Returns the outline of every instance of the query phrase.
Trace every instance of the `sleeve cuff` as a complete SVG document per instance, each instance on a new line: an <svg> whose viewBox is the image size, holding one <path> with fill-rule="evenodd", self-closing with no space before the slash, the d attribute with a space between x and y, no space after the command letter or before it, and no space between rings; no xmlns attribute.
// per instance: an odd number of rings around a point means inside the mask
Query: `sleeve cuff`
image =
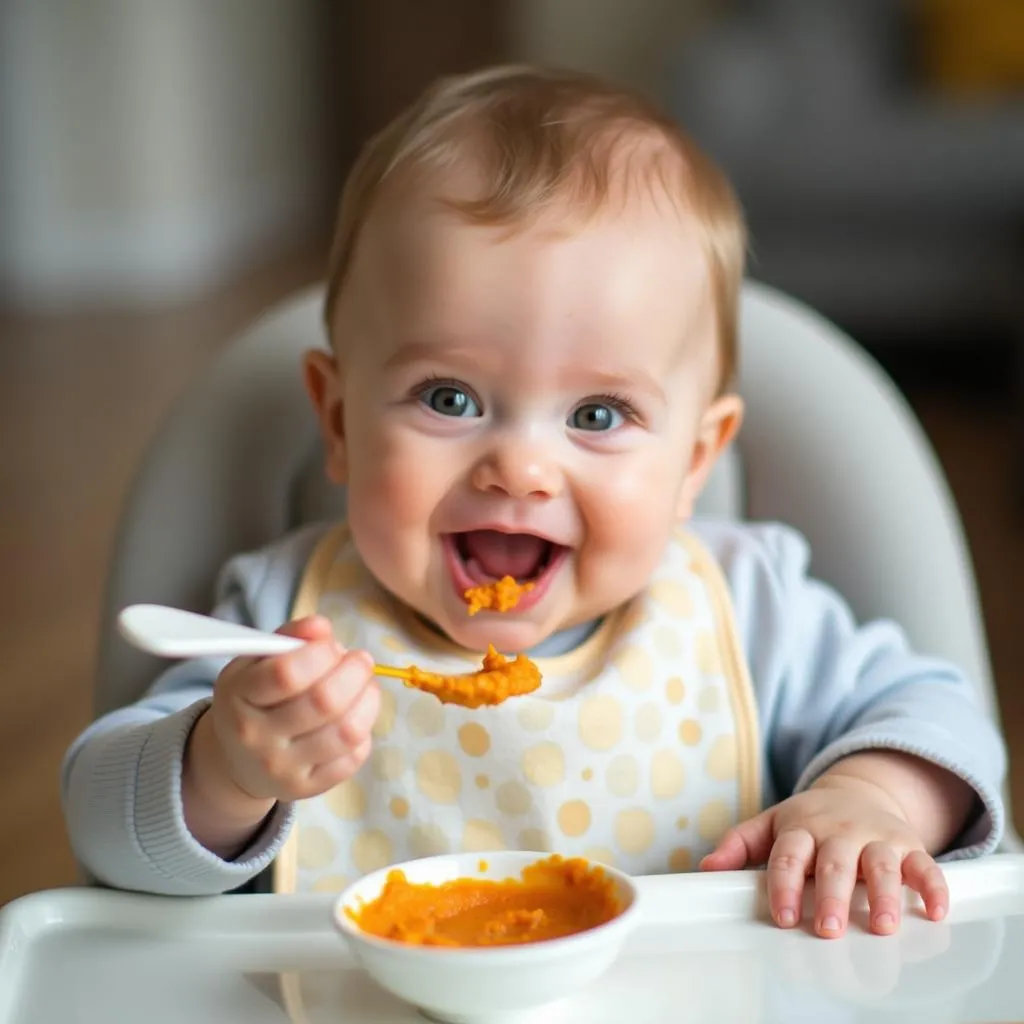
<svg viewBox="0 0 1024 1024"><path fill-rule="evenodd" d="M210 704L204 700L154 723L139 753L133 815L137 840L141 851L153 871L167 879L175 893L183 895L201 895L221 893L241 886L266 869L276 856L288 835L294 816L294 805L278 803L248 847L233 861L225 861L204 847L192 835L185 824L181 795L181 783L184 749L194 723Z"/></svg>

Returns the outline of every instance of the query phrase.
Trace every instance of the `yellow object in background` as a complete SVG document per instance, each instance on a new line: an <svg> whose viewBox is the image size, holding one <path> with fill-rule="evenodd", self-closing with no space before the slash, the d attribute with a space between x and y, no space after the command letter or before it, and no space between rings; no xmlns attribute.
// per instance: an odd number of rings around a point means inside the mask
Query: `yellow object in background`
<svg viewBox="0 0 1024 1024"><path fill-rule="evenodd" d="M1024 90L1024 0L919 0L920 23L922 30L922 49L927 78L944 92L960 95L1006 95Z"/></svg>

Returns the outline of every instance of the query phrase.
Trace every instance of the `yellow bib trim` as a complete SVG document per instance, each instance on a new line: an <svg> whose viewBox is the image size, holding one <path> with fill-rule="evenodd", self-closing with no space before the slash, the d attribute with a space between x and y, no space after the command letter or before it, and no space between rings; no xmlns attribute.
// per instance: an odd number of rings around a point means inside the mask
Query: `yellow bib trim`
<svg viewBox="0 0 1024 1024"><path fill-rule="evenodd" d="M718 564L693 534L681 531L679 537L691 556L694 569L703 579L714 608L718 635L718 648L726 659L725 674L730 683L730 693L737 734L737 750L741 821L756 815L761 809L760 749L757 706L749 670L736 625L732 601L727 582Z"/></svg>
<svg viewBox="0 0 1024 1024"><path fill-rule="evenodd" d="M339 553L350 540L350 531L346 523L342 523L330 529L317 544L303 573L292 604L291 615L292 620L309 617L317 613L320 596L327 588L327 583L332 567Z"/></svg>

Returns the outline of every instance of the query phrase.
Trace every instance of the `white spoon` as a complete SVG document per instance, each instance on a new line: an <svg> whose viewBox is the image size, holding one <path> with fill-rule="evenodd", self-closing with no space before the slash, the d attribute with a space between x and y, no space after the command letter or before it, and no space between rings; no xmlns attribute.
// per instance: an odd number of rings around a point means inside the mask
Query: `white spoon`
<svg viewBox="0 0 1024 1024"><path fill-rule="evenodd" d="M149 604L127 606L118 616L118 628L123 637L139 649L166 658L265 656L280 654L297 649L307 642L300 639L262 631L176 608ZM465 677L437 675L411 667L403 668L374 664L374 675L402 680L416 688L432 694L443 702L472 707L503 702L506 697L531 692L540 685L541 677L535 666L528 661L525 678L518 662L510 667L519 670L518 689L511 691L491 685L487 688L465 692L451 686L451 681L495 674L493 670L467 673Z"/></svg>
<svg viewBox="0 0 1024 1024"><path fill-rule="evenodd" d="M118 616L118 626L122 636L139 649L166 658L270 656L289 652L302 646L306 641L296 638L258 630L211 617L167 606L141 604L126 607ZM410 669L375 664L373 674L410 681L419 677Z"/></svg>
<svg viewBox="0 0 1024 1024"><path fill-rule="evenodd" d="M150 604L139 604L126 607L118 616L119 631L124 638L139 649L164 658L186 659L196 657L270 656L294 650L306 643L300 639L263 631L176 608Z"/></svg>

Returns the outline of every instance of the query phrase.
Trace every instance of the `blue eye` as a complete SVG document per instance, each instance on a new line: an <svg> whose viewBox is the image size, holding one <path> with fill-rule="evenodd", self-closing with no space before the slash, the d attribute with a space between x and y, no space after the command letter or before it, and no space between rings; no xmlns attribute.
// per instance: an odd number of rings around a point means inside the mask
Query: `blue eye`
<svg viewBox="0 0 1024 1024"><path fill-rule="evenodd" d="M569 423L573 428L590 432L601 432L611 430L621 425L624 421L623 413L607 404L595 403L587 403L574 410L569 419Z"/></svg>
<svg viewBox="0 0 1024 1024"><path fill-rule="evenodd" d="M420 400L432 410L443 416L456 417L472 417L481 415L481 410L473 398L463 389L449 385L438 385L425 389L420 395Z"/></svg>

